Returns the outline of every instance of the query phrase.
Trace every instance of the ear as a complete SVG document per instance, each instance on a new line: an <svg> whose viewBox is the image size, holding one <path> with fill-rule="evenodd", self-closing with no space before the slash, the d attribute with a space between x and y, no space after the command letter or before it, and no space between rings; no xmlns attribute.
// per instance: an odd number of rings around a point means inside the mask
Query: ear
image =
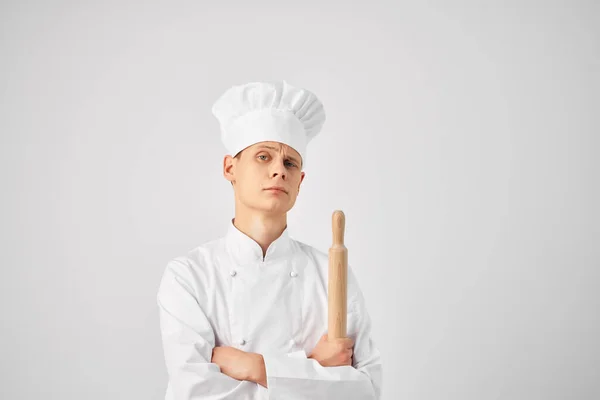
<svg viewBox="0 0 600 400"><path fill-rule="evenodd" d="M226 155L223 160L223 175L225 179L229 181L233 184L235 181L235 162L234 158L230 155Z"/></svg>
<svg viewBox="0 0 600 400"><path fill-rule="evenodd" d="M305 173L303 170L301 173L301 178L298 188L298 192L300 189L300 187L305 177Z"/></svg>

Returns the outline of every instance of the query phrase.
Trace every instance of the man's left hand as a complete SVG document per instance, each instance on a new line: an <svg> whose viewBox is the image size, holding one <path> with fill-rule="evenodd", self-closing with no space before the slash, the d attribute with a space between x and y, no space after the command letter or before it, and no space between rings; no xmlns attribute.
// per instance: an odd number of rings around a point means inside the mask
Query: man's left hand
<svg viewBox="0 0 600 400"><path fill-rule="evenodd" d="M212 362L220 366L221 372L235 379L250 381L260 384L266 387L266 375L263 356L259 354L246 352L229 346L217 346L213 350L211 363Z"/></svg>

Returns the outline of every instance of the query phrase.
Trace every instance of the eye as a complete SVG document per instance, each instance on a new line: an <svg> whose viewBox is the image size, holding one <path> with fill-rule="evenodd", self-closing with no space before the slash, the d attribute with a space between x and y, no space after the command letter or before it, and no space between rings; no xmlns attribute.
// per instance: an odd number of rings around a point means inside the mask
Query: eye
<svg viewBox="0 0 600 400"><path fill-rule="evenodd" d="M293 167L296 167L296 164L292 163L294 162L288 161L286 162Z"/></svg>
<svg viewBox="0 0 600 400"><path fill-rule="evenodd" d="M259 158L264 157L266 157L262 159L264 160L268 157L266 156L268 155L262 154L257 157Z"/></svg>

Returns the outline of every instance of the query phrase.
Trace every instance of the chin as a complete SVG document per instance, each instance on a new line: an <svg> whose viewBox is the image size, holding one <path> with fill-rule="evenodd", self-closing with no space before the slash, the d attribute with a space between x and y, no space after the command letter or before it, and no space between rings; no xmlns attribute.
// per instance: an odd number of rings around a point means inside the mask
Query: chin
<svg viewBox="0 0 600 400"><path fill-rule="evenodd" d="M286 213L292 208L293 204L291 205L286 202L276 201L271 201L270 204L266 204L266 202L260 205L259 208L263 211L267 213L280 214L284 214Z"/></svg>

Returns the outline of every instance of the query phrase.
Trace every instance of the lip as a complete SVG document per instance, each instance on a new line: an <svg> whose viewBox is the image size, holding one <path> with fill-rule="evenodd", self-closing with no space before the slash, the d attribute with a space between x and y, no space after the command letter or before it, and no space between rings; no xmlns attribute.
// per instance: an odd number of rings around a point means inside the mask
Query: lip
<svg viewBox="0 0 600 400"><path fill-rule="evenodd" d="M282 187L271 187L269 188L264 189L266 190L279 191L287 194L287 191Z"/></svg>

